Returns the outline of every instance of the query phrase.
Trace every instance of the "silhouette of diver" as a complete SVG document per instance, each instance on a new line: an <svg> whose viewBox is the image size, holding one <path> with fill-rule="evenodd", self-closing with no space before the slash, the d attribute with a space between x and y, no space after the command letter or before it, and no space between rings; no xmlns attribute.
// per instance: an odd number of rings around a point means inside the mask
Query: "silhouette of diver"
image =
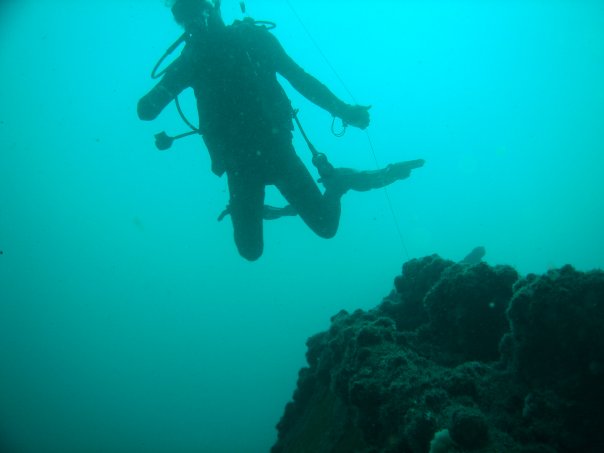
<svg viewBox="0 0 604 453"><path fill-rule="evenodd" d="M226 26L221 18L220 3L206 0L176 0L171 9L176 22L184 28L186 44L181 54L166 70L160 82L138 102L138 116L143 120L153 120L185 88L192 87L196 96L201 136L210 154L212 171L217 175L227 174L230 198L228 207L218 219L230 214L234 231L234 239L240 255L251 261L258 259L263 253L263 220L297 214L319 237L332 238L337 232L341 211L340 197L349 190L364 191L382 187L409 176L412 170L424 165L423 159L397 163L376 171L357 171L345 168L334 168L321 153L312 160L318 169L325 190L322 195L313 178L296 153L292 144L292 105L275 76L280 74L299 92L312 102L347 124L363 129L369 125L369 106L349 105L337 98L330 90L291 59L274 36L267 29L248 19ZM290 205L283 209L263 205L266 185L275 185Z"/></svg>

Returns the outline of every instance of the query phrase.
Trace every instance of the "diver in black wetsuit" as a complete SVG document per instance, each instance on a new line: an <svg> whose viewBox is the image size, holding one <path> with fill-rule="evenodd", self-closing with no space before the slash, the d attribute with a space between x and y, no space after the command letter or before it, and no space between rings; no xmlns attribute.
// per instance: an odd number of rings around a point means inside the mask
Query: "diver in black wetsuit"
<svg viewBox="0 0 604 453"><path fill-rule="evenodd" d="M227 27L221 19L219 2L203 0L177 0L171 8L175 19L184 28L187 35L185 47L181 54L168 68L162 80L138 102L138 116L144 120L153 120L185 88L192 87L196 96L201 134L211 157L212 172L220 176L226 172L230 195L229 208L234 230L234 239L240 254L248 260L257 260L263 252L263 218L275 218L282 214L267 211L264 205L265 185L275 185L290 204L283 213L297 213L314 232L324 238L333 237L338 229L341 209L340 198L348 190L370 190L408 177L412 169L424 165L422 160L393 164L381 170L362 172L331 167L327 162L328 171L321 171L326 165L317 165L326 189L322 195L309 172L296 154L292 144L292 106L275 75L280 74L298 91L312 102L350 125L364 129L369 125L369 107L344 103L319 81L307 73L288 56L275 37L264 28L244 19Z"/></svg>

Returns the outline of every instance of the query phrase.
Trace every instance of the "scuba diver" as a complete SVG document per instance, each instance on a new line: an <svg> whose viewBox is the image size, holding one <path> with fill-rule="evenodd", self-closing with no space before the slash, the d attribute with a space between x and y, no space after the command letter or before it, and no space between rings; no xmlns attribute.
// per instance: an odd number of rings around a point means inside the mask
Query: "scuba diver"
<svg viewBox="0 0 604 453"><path fill-rule="evenodd" d="M234 239L240 255L251 262L258 259L263 253L263 220L297 214L319 237L332 238L337 232L341 211L340 198L349 190L364 191L382 187L409 176L412 169L423 166L423 159L396 163L379 170L363 171L333 167L324 155L313 150L313 163L317 168L325 189L323 194L292 146L293 112L291 103L275 76L280 74L302 95L347 125L365 129L369 124L369 106L346 104L335 96L327 87L303 70L285 51L267 27L258 25L251 19L236 21L228 27L222 20L219 1L199 0L172 0L172 13L177 23L184 28L185 47L179 57L167 67L161 80L138 103L138 117L143 120L152 120L186 88L192 87L197 101L199 131L210 154L212 172L219 176L227 175L230 198L228 207L222 215L230 214L234 231ZM283 208L274 208L264 205L266 185L275 185L290 205Z"/></svg>

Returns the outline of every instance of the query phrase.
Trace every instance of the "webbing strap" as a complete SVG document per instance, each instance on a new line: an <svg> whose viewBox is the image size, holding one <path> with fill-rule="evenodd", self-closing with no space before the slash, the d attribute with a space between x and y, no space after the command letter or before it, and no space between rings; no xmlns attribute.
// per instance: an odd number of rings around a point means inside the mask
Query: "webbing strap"
<svg viewBox="0 0 604 453"><path fill-rule="evenodd" d="M301 133L311 152L313 156L314 157L315 157L320 154L308 138L298 118L297 114L299 111L299 109L295 109L292 111L292 115Z"/></svg>
<svg viewBox="0 0 604 453"><path fill-rule="evenodd" d="M326 155L318 151L310 141L307 136L297 116L298 110L297 108L292 111L292 115L297 124L299 129L313 156L312 161L313 164L317 169L321 177L324 178L328 177L332 175L334 171L334 167L329 162Z"/></svg>

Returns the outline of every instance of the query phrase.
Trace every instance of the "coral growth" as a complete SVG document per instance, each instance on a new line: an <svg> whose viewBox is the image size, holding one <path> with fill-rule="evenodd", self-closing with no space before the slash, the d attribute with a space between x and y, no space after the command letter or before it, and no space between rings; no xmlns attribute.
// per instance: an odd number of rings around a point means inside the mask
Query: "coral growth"
<svg viewBox="0 0 604 453"><path fill-rule="evenodd" d="M417 453L453 451L495 452L604 452L604 299L604 272L581 273L568 266L541 276L532 275L522 278L509 266L455 263L434 255L404 263L402 275L395 279L395 290L371 311L340 312L333 317L330 329L308 339L307 366L300 371L297 389L278 426L279 436L272 453L402 452Z"/></svg>

